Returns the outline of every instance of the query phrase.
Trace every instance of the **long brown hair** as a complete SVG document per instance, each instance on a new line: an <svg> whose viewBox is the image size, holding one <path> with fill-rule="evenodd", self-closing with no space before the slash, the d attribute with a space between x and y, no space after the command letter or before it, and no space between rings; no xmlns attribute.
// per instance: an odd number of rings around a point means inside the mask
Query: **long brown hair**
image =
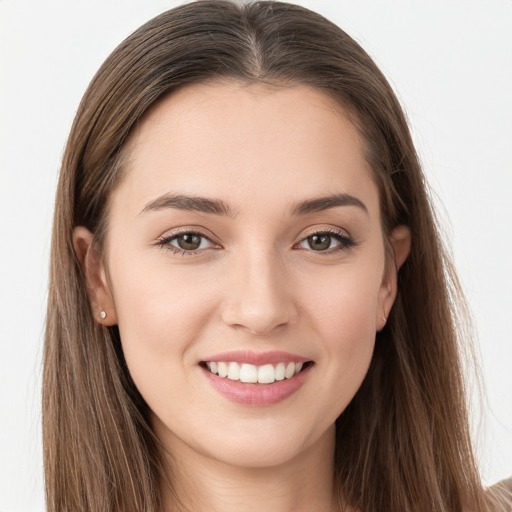
<svg viewBox="0 0 512 512"><path fill-rule="evenodd" d="M404 115L390 85L363 49L341 29L307 9L279 2L259 1L242 5L223 0L195 2L163 13L137 30L111 54L92 81L80 105L66 147L57 192L52 241L49 296L44 355L43 426L47 503L49 512L106 512L135 511L156 512L159 508L159 482L162 477L160 449L148 421L148 408L127 373L117 327L104 328L95 321L89 304L84 277L72 245L72 229L80 224L93 232L99 248L107 228L109 195L123 177L123 146L133 127L160 97L188 84L226 78L244 83L305 84L327 93L342 104L363 136L367 157L379 186L383 227L387 238L395 225L406 224L412 232L411 254L400 271L398 295L386 327L377 336L375 351L368 374L352 402L337 420L336 473L341 500L361 511L490 511L490 500L481 487L470 442L459 349L466 343L455 306L461 302L458 284L441 242L423 176Z"/></svg>

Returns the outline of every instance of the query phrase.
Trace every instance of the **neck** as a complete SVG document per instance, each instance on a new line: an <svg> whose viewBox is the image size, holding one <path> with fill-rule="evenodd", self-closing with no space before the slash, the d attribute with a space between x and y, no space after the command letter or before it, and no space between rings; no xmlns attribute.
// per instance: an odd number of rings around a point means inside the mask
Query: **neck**
<svg viewBox="0 0 512 512"><path fill-rule="evenodd" d="M167 464L172 484L172 491L169 485L162 485L162 512L187 512L191 511L226 512L261 512L261 510L271 510L275 512L333 512L339 510L337 494L334 490L334 425L324 436L293 459L279 465L270 467L252 467L234 466L193 451L187 446L178 442L166 443L168 449Z"/></svg>

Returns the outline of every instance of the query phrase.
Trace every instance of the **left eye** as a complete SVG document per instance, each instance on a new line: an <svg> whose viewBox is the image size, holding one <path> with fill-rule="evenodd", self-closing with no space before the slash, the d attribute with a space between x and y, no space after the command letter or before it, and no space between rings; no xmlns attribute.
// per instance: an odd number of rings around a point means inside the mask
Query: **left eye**
<svg viewBox="0 0 512 512"><path fill-rule="evenodd" d="M349 238L337 233L321 232L310 235L299 243L299 248L308 249L319 252L324 252L334 248L340 249L351 246L352 244Z"/></svg>

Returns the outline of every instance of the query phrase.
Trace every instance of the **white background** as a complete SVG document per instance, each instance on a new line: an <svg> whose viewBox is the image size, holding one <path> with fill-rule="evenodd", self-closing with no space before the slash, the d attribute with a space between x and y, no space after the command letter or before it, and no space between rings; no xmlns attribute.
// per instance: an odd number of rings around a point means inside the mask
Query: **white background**
<svg viewBox="0 0 512 512"><path fill-rule="evenodd" d="M389 78L406 109L426 172L440 204L440 213L475 320L480 340L480 362L489 397L475 441L485 483L512 475L512 343L510 322L512 307L512 0L350 0L305 0L300 3L329 17L362 43ZM167 0L89 0L85 3L71 0L0 0L0 463L0 512L43 511L43 496L40 417L41 345L44 318L52 205L60 159L72 119L85 88L100 64L121 40L149 18L182 2Z"/></svg>

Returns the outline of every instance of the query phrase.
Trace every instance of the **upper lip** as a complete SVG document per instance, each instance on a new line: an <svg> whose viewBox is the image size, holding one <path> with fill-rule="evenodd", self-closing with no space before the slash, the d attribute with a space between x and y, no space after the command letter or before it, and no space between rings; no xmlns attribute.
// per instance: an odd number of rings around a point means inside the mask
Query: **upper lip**
<svg viewBox="0 0 512 512"><path fill-rule="evenodd" d="M203 360L205 362L236 362L240 364L244 363L259 366L267 364L276 364L281 362L286 363L292 362L297 363L301 362L304 363L312 360L292 353L280 351L255 352L247 350L237 350L216 354L208 357Z"/></svg>

